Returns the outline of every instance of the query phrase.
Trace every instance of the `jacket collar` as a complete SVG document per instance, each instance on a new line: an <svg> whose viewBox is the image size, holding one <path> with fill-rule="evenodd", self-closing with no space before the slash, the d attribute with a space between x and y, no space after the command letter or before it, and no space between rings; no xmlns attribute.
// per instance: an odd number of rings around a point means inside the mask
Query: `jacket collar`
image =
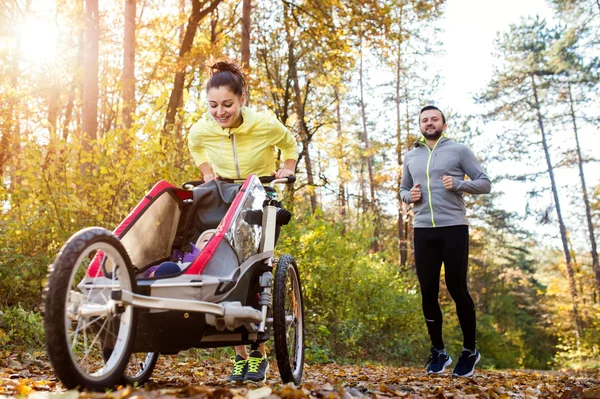
<svg viewBox="0 0 600 399"><path fill-rule="evenodd" d="M423 146L427 146L426 141L424 136L420 136L422 137L414 143L414 147L417 148ZM449 141L449 138L444 134L442 134L442 135L439 139L437 144L438 146L444 142L447 141Z"/></svg>

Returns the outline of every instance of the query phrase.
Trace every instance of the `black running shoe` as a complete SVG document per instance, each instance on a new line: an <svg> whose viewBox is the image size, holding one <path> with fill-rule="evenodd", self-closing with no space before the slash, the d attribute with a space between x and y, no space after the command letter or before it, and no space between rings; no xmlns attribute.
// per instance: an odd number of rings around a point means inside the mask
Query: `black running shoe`
<svg viewBox="0 0 600 399"><path fill-rule="evenodd" d="M244 381L246 383L258 383L266 381L266 376L269 366L266 355L264 356L257 350L250 353L248 359L248 365L247 370Z"/></svg>
<svg viewBox="0 0 600 399"><path fill-rule="evenodd" d="M467 377L472 375L474 371L475 366L479 361L481 357L480 353L476 348L474 353L469 350L463 349L456 366L453 372L453 376L460 377Z"/></svg>
<svg viewBox="0 0 600 399"><path fill-rule="evenodd" d="M234 366L232 373L227 381L231 383L242 383L245 379L248 367L248 360L237 354L233 360Z"/></svg>
<svg viewBox="0 0 600 399"><path fill-rule="evenodd" d="M428 360L426 364L428 374L439 374L444 372L446 366L448 366L452 363L452 359L447 353L443 353L439 351L432 347L431 349L431 353Z"/></svg>

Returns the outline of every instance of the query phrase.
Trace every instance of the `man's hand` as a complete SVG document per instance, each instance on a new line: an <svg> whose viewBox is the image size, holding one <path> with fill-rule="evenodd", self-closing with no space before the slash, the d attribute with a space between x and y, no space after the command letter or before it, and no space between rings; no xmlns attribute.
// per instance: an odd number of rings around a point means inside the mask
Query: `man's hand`
<svg viewBox="0 0 600 399"><path fill-rule="evenodd" d="M294 174L295 173L291 170L284 168L282 168L275 174L275 178L278 179L284 178Z"/></svg>
<svg viewBox="0 0 600 399"><path fill-rule="evenodd" d="M420 182L419 184L415 184L411 189L410 191L411 197L411 202L414 203L420 201L422 194L420 188Z"/></svg>
<svg viewBox="0 0 600 399"><path fill-rule="evenodd" d="M442 175L441 178L442 181L445 189L448 191L456 191L456 187L454 185L454 180L452 176L450 176Z"/></svg>

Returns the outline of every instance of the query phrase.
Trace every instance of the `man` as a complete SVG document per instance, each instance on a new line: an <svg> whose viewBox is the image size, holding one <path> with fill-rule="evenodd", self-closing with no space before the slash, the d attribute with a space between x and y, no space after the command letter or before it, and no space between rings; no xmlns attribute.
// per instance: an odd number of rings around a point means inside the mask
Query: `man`
<svg viewBox="0 0 600 399"><path fill-rule="evenodd" d="M430 105L421 109L419 118L422 137L405 157L401 187L401 196L404 203L413 204L414 218L414 243L416 268L421 290L423 311L432 346L427 369L428 374L439 374L453 362L442 341L442 314L438 299L441 266L444 262L446 285L455 303L464 339L463 349L453 373L454 376L469 376L473 373L475 365L480 359L480 354L476 347L476 319L474 303L468 291L467 280L469 236L463 193L488 194L492 184L470 149L464 145L453 142L443 135L447 127L445 117L437 107ZM465 181L465 174L471 179Z"/></svg>

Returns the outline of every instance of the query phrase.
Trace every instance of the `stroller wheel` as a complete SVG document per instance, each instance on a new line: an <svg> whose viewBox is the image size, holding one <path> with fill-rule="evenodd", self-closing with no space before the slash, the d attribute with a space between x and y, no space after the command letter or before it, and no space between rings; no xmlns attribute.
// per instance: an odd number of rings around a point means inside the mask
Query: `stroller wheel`
<svg viewBox="0 0 600 399"><path fill-rule="evenodd" d="M154 352L148 352L146 353L132 353L122 377L122 383L129 385L141 385L147 382L150 378L154 369L160 353Z"/></svg>
<svg viewBox="0 0 600 399"><path fill-rule="evenodd" d="M71 237L63 247L51 268L45 300L45 321L46 345L49 358L59 379L68 389L83 388L102 391L119 383L128 361L135 328L136 316L133 306L120 303L111 299L111 290L126 290L134 292L136 287L133 275L133 270L128 254L118 239L108 230L96 227L82 230Z"/></svg>
<svg viewBox="0 0 600 399"><path fill-rule="evenodd" d="M273 330L276 356L280 375L284 383L293 382L300 385L302 377L304 362L304 327L302 294L298 269L296 262L290 255L283 255L276 266L274 286L273 309Z"/></svg>

